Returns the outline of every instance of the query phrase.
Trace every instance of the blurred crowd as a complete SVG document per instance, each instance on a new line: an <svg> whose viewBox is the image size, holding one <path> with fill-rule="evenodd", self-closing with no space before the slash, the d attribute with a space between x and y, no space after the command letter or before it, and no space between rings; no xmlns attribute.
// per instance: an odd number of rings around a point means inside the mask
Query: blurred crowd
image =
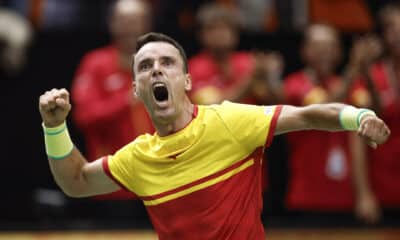
<svg viewBox="0 0 400 240"><path fill-rule="evenodd" d="M31 44L35 41L34 32L59 31L85 31L93 27L92 32L109 31L108 43L104 46L88 51L81 59L67 88L71 90L73 106L73 118L71 122L77 129L77 134L82 137L88 159L94 160L104 155L111 154L143 133L152 133L154 129L143 105L132 96L131 58L135 48L137 37L149 31L162 31L182 41L184 45L196 50L189 51L189 71L192 77L193 87L189 97L197 104L214 104L226 100L250 104L266 105L287 104L299 106L331 102L342 102L359 107L373 109L388 125L392 133L387 143L374 149L358 138L356 133L343 132L333 133L314 131L291 133L277 139L283 148L275 144L265 153L264 188L267 197L274 194L277 172L272 162L287 161L286 181L284 196L280 200L285 209L295 214L320 213L353 213L364 223L377 223L382 220L387 212L399 211L400 205L400 1L326 0L231 0L197 1L126 0L112 1L40 0L0 1L0 81L12 79L23 71ZM297 51L285 54L263 43L240 47L241 37L258 36L265 33L278 43L283 35L288 48L298 47ZM99 197L88 201L122 201L131 203L136 195L122 191ZM301 60L295 65L301 68L287 70L288 62L293 62L292 57ZM292 32L301 37L287 40ZM107 205L107 210L112 212L115 207ZM256 42L264 39L251 38ZM136 211L134 206L127 211ZM344 41L343 35L350 36Z"/></svg>

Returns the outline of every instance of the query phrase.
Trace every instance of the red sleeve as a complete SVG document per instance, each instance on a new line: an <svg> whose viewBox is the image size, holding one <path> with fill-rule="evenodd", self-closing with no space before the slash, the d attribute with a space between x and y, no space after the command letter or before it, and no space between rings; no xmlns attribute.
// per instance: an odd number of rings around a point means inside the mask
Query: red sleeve
<svg viewBox="0 0 400 240"><path fill-rule="evenodd" d="M101 75L102 67L101 63L97 60L95 55L89 55L84 58L79 67L72 86L72 99L74 103L74 116L77 123L83 127L86 127L94 123L103 122L113 119L117 114L122 112L129 108L130 102L129 97L129 93L125 94L120 94L109 96L105 96L102 81L104 81Z"/></svg>
<svg viewBox="0 0 400 240"><path fill-rule="evenodd" d="M95 197L96 199L101 200L129 200L138 199L137 195L130 191L111 174L108 164L109 157L103 157L101 161L102 161L102 166L104 171L106 175L118 185L122 188L121 189L115 192L108 194L100 195Z"/></svg>
<svg viewBox="0 0 400 240"><path fill-rule="evenodd" d="M271 145L273 138L275 134L275 130L277 125L277 122L283 106L282 105L278 105L275 110L270 125L269 132L267 137L267 141L266 142L265 147L269 147Z"/></svg>

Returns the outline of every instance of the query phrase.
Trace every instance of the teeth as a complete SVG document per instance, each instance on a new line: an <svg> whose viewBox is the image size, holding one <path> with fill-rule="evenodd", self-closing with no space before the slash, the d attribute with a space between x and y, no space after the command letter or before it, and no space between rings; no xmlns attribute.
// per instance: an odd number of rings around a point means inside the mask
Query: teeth
<svg viewBox="0 0 400 240"><path fill-rule="evenodd" d="M155 83L154 85L153 83L153 88L160 87L165 87L165 84L163 83Z"/></svg>

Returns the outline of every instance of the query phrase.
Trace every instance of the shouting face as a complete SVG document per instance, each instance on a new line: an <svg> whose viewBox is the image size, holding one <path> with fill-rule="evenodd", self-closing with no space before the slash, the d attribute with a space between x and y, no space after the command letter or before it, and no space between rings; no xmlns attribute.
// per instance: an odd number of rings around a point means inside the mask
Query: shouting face
<svg viewBox="0 0 400 240"><path fill-rule="evenodd" d="M154 122L162 124L174 121L183 111L185 101L187 97L185 92L191 90L191 82L190 75L184 71L184 62L177 48L166 42L151 42L144 45L137 53L134 60L135 88L136 95L143 101L148 111Z"/></svg>

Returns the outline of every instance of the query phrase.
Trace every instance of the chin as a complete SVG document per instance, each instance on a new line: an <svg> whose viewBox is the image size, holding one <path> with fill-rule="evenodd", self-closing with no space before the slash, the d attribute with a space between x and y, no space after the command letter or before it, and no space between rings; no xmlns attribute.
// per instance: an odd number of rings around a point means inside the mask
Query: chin
<svg viewBox="0 0 400 240"><path fill-rule="evenodd" d="M170 122L174 120L175 120L176 116L176 112L174 108L170 107L169 108L161 109L155 109L153 115L154 120L157 122Z"/></svg>

